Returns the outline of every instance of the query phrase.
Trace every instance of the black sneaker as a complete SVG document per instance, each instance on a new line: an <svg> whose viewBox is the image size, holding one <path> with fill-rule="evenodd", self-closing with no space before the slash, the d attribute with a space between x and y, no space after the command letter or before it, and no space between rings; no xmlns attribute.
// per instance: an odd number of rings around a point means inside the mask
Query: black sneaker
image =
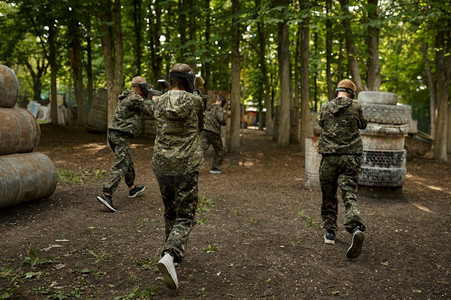
<svg viewBox="0 0 451 300"><path fill-rule="evenodd" d="M102 196L97 196L97 200L103 204L109 209L114 212L116 212L117 211L115 207L113 206L112 197L104 194L100 195Z"/></svg>
<svg viewBox="0 0 451 300"><path fill-rule="evenodd" d="M350 258L356 258L361 254L363 242L364 242L364 235L362 231L361 232L359 227L357 227L352 231L351 241L350 245L347 251L347 257Z"/></svg>
<svg viewBox="0 0 451 300"><path fill-rule="evenodd" d="M223 172L217 168L212 168L210 171L210 173L215 174L220 174Z"/></svg>
<svg viewBox="0 0 451 300"><path fill-rule="evenodd" d="M333 244L331 245L335 244L335 232L332 230L327 230L326 234L324 236L324 242L327 244Z"/></svg>
<svg viewBox="0 0 451 300"><path fill-rule="evenodd" d="M133 189L129 191L129 196L127 197L131 198L135 198L136 197L143 192L144 192L145 188L145 186L135 186L135 188L133 188Z"/></svg>

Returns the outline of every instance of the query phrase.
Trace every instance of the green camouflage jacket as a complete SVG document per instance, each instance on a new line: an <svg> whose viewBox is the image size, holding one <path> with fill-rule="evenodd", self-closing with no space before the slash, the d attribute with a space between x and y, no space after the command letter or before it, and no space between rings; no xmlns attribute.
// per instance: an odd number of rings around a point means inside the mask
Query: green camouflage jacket
<svg viewBox="0 0 451 300"><path fill-rule="evenodd" d="M358 101L345 97L339 97L332 100L322 106L319 122L322 131L319 142L319 153L324 154L353 154L360 155L363 151L363 147L359 129L365 129L367 125L367 122L364 117L361 105Z"/></svg>
<svg viewBox="0 0 451 300"><path fill-rule="evenodd" d="M214 103L209 106L205 112L205 119L204 130L206 130L217 133L217 134L221 134L221 124L222 126L226 125L225 112L223 108L215 103Z"/></svg>
<svg viewBox="0 0 451 300"><path fill-rule="evenodd" d="M185 91L177 90L171 90L156 99L153 105L154 115L157 121L157 127L153 158L153 167L155 174L160 175L175 176L193 173L200 170L203 166L204 161L199 139L199 132L202 126L203 120L203 105L202 98L194 94Z"/></svg>
<svg viewBox="0 0 451 300"><path fill-rule="evenodd" d="M149 116L153 114L150 109L144 102L143 97L137 94L131 90L127 90L118 96L119 101L109 128L110 129L121 131L133 135L135 134L137 129L140 122L140 114L141 112Z"/></svg>

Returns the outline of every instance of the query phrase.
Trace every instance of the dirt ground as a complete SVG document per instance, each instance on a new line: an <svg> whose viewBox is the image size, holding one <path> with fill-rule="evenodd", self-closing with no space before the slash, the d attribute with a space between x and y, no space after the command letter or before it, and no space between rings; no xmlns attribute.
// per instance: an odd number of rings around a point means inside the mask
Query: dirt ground
<svg viewBox="0 0 451 300"><path fill-rule="evenodd" d="M321 195L319 190L305 188L305 162L296 145L283 148L276 147L263 132L246 129L240 156L227 156L220 175L209 174L207 167L199 174L200 203L197 215L198 222L190 237L186 259L177 270L181 288L175 292L165 287L156 267L164 239L163 206L151 163L153 144L152 140L139 138L133 140L133 157L137 174L136 182L147 186L144 196L129 200L123 181L114 196L114 204L120 211L111 213L96 200L113 159L112 151L105 146L106 135L86 132L83 128L42 125L41 141L36 151L43 152L53 160L60 175L56 191L49 198L21 204L0 210L0 298L21 299L239 299L416 299L451 299L450 274L451 175L449 163L438 163L424 156L407 162L408 173L402 199L383 199L359 197L360 208L367 227L366 238L361 256L353 260L345 258L350 236L341 225L335 245L324 245L319 211ZM211 152L206 158L206 167L212 162ZM339 221L343 218L343 208L340 204Z"/></svg>

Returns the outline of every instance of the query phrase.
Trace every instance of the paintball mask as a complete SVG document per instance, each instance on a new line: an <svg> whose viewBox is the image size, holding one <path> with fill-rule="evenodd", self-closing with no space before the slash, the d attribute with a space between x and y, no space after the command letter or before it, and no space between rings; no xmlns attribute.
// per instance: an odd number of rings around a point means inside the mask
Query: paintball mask
<svg viewBox="0 0 451 300"><path fill-rule="evenodd" d="M355 95L356 86L355 85L352 81L348 79L343 79L345 80L340 81L335 91L335 95L337 95L337 92L345 92L351 95L351 98L354 99Z"/></svg>
<svg viewBox="0 0 451 300"><path fill-rule="evenodd" d="M142 77L138 76L137 76L132 79L131 87L139 87L141 90L143 98L146 99L148 96L149 91L148 86L144 79Z"/></svg>
<svg viewBox="0 0 451 300"><path fill-rule="evenodd" d="M187 91L191 93L193 93L195 85L196 77L195 73L192 71L188 72L188 73L176 71L171 71L169 74L169 78L175 77L176 78L182 78L186 80L188 84L187 86L188 90Z"/></svg>

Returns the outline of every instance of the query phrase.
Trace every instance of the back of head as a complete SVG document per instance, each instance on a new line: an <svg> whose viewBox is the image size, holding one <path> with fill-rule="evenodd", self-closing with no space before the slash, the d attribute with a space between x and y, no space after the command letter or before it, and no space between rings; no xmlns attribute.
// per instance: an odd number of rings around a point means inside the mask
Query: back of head
<svg viewBox="0 0 451 300"><path fill-rule="evenodd" d="M221 95L217 95L219 96L216 96L216 102L220 103L218 102L220 102L221 107L224 107L226 103L226 99Z"/></svg>
<svg viewBox="0 0 451 300"><path fill-rule="evenodd" d="M140 76L136 76L132 79L131 86L134 88L139 88L141 91L141 95L145 98L147 98L148 94L148 87L146 82L145 79Z"/></svg>
<svg viewBox="0 0 451 300"><path fill-rule="evenodd" d="M194 86L196 77L189 65L182 63L176 63L172 68L169 75L170 87L171 89L176 88L185 90L192 93L194 90Z"/></svg>
<svg viewBox="0 0 451 300"><path fill-rule="evenodd" d="M350 98L354 99L353 98L355 97L356 87L354 83L350 80L348 79L344 79L339 82L335 91L335 96L337 96L338 92L345 92L352 96Z"/></svg>
<svg viewBox="0 0 451 300"><path fill-rule="evenodd" d="M140 76L136 76L132 79L131 86L134 87L140 87L141 84L145 84L147 82Z"/></svg>

